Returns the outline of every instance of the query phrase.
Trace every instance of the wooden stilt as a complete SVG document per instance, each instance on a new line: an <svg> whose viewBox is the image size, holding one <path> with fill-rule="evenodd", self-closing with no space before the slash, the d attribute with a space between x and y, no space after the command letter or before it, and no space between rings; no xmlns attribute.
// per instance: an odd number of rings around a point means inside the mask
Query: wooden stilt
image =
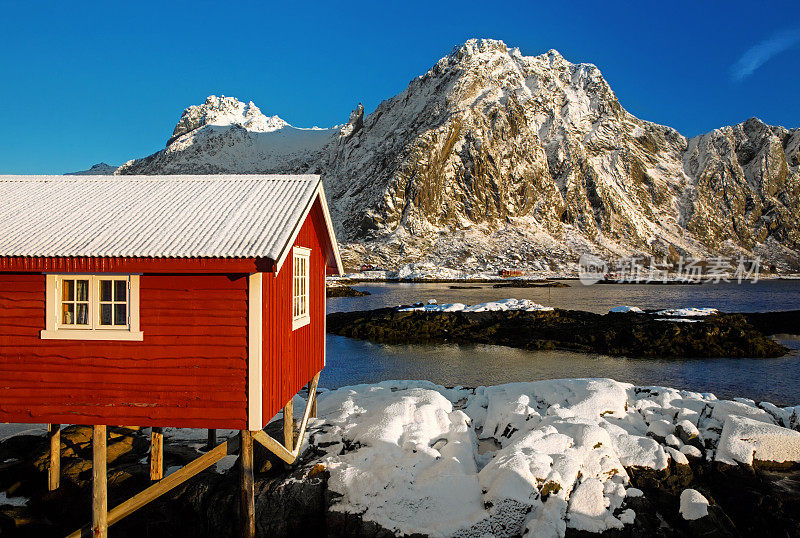
<svg viewBox="0 0 800 538"><path fill-rule="evenodd" d="M262 430L252 432L253 438L288 464L293 464L297 459L301 450L311 412L313 401L308 401L299 428L296 446L289 450L283 445L268 435ZM313 402L316 400L316 390L319 377L319 373L312 379L309 394L314 394Z"/></svg>
<svg viewBox="0 0 800 538"><path fill-rule="evenodd" d="M316 395L315 393L312 401L311 404L310 418L316 418L317 416L317 404ZM311 393L309 393L309 397L312 397Z"/></svg>
<svg viewBox="0 0 800 538"><path fill-rule="evenodd" d="M216 446L217 442L217 430L215 429L208 429L208 434L207 449L210 450Z"/></svg>
<svg viewBox="0 0 800 538"><path fill-rule="evenodd" d="M247 430L241 430L240 454L241 476L240 507L242 538L255 538L255 509L254 486L253 447L253 433Z"/></svg>
<svg viewBox="0 0 800 538"><path fill-rule="evenodd" d="M239 452L239 438L236 437L217 446L212 450L159 481L154 483L143 491L118 505L108 512L107 520L109 526L114 524L201 472L219 461L227 455L233 455ZM67 538L80 538L90 529L86 526L70 534Z"/></svg>
<svg viewBox="0 0 800 538"><path fill-rule="evenodd" d="M150 467L150 478L152 481L161 480L163 477L163 430L159 427L153 427L151 433Z"/></svg>
<svg viewBox="0 0 800 538"><path fill-rule="evenodd" d="M293 402L291 398L284 408L283 415L284 413L284 445L289 451L293 450L294 439L293 408Z"/></svg>
<svg viewBox="0 0 800 538"><path fill-rule="evenodd" d="M106 425L95 425L93 431L93 472L92 533L95 538L107 538L108 517L107 500L107 474Z"/></svg>
<svg viewBox="0 0 800 538"><path fill-rule="evenodd" d="M53 491L59 488L60 484L60 434L61 424L48 424L48 435L50 443L50 454L48 480L48 490Z"/></svg>

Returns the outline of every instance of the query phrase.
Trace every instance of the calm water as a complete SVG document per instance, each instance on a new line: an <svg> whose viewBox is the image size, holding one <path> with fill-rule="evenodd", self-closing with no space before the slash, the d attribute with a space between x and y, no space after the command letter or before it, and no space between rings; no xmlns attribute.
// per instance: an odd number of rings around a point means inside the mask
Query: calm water
<svg viewBox="0 0 800 538"><path fill-rule="evenodd" d="M739 396L785 404L800 405L800 336L780 340L794 351L790 356L777 359L738 359L678 360L634 359L558 351L531 352L502 346L476 345L384 345L327 335L327 366L322 375L321 385L332 388L351 384L396 379L425 379L448 386L459 385L471 386L567 377L607 377L642 385L664 385L704 392L712 392L719 397L729 398ZM486 284L474 290L450 290L447 284L360 284L353 287L370 291L373 295L359 298L337 298L328 300L328 312L370 309L436 298L440 302L460 302L469 304L511 297L531 299L543 305L605 313L612 307L625 304L642 308L713 307L732 312L800 309L800 281L764 281L754 284L725 284L694 286L604 285L584 286L577 281L569 281L570 288L496 289Z"/></svg>

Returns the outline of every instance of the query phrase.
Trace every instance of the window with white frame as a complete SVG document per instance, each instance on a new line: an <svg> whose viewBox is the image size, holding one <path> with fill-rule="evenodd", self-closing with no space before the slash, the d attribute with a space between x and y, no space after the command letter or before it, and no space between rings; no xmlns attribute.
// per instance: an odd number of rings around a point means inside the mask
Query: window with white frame
<svg viewBox="0 0 800 538"><path fill-rule="evenodd" d="M46 327L41 333L42 339L111 340L143 340L143 335L139 328L139 275L81 274L48 274L46 278Z"/></svg>
<svg viewBox="0 0 800 538"><path fill-rule="evenodd" d="M293 316L292 329L294 330L304 326L310 323L309 304L309 289L310 249L299 247L293 247L293 281L292 308Z"/></svg>

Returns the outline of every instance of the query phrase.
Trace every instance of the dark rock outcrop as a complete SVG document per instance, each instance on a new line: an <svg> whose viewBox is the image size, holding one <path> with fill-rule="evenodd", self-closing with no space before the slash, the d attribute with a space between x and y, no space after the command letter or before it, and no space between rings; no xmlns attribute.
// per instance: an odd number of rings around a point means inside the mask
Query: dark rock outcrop
<svg viewBox="0 0 800 538"><path fill-rule="evenodd" d="M562 310L529 312L524 311L474 312L400 312L395 307L368 311L332 313L327 316L327 331L337 335L390 344L421 343L467 343L496 344L532 350L557 349L633 357L694 358L727 357L778 357L789 351L749 324L744 316L736 314L721 314L707 317L702 322L686 323L658 320L656 316L632 313L611 313L603 315L580 311Z"/></svg>
<svg viewBox="0 0 800 538"><path fill-rule="evenodd" d="M326 295L328 298L345 297L357 297L371 295L371 293L365 290L358 290L346 285L326 285Z"/></svg>

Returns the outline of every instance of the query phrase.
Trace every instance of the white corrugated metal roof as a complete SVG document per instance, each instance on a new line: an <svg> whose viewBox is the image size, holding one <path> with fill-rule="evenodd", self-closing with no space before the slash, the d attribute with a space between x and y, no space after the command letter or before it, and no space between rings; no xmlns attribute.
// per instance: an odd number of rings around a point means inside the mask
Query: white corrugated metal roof
<svg viewBox="0 0 800 538"><path fill-rule="evenodd" d="M62 256L119 257L237 257L278 259L294 236L300 221L313 201L320 183L319 175L235 175L181 176L0 176L0 256L58 257Z"/></svg>

